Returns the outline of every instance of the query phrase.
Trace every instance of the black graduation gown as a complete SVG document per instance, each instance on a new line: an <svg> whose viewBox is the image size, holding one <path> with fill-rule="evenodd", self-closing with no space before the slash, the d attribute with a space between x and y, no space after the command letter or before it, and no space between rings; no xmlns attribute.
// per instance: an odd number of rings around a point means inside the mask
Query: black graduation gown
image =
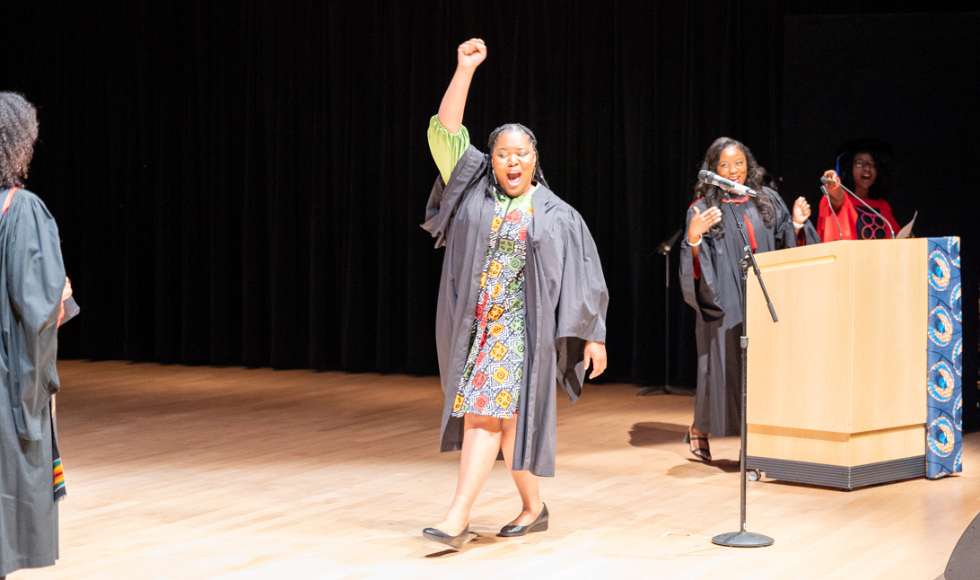
<svg viewBox="0 0 980 580"><path fill-rule="evenodd" d="M692 251L685 235L681 245L680 280L685 301L697 312L696 331L698 358L694 427L715 436L739 435L741 428L741 359L740 338L743 326L741 307L741 272L740 261L744 245L728 206L731 205L740 221L747 217L753 229L757 253L797 246L797 235L792 222L792 214L778 194L770 188L762 188L774 201L777 216L772 228L766 227L754 201L721 205L725 235L717 240L705 235L700 246L699 259L701 276L695 281ZM702 197L689 208L686 221L688 228L697 208L703 214L709 207ZM821 242L809 219L804 226L806 244L813 244ZM740 196L732 196L736 202Z"/></svg>
<svg viewBox="0 0 980 580"><path fill-rule="evenodd" d="M52 452L54 432L50 408L51 397L60 388L56 367L58 322L65 279L58 229L52 216L42 201L29 191L18 189L0 223L0 330L3 336L3 347L0 356L0 461L0 576L19 569L52 565L58 556L58 513L53 492ZM5 198L7 190L0 192L0 202Z"/></svg>
<svg viewBox="0 0 980 580"><path fill-rule="evenodd" d="M519 401L513 468L553 477L555 460L557 381L574 402L580 395L584 378L583 355L586 341L605 341L605 323L608 295L595 244L580 214L543 185L539 185L532 196L533 219L529 228L525 271L526 345L522 391ZM437 305L436 338L442 385L446 397L443 411L440 452L461 449L464 419L451 417L453 403L469 350L483 264L487 249L495 203L486 186L489 157L470 145L456 165L447 185L438 177L427 202L426 222L421 226L436 239L436 247L446 246Z"/></svg>

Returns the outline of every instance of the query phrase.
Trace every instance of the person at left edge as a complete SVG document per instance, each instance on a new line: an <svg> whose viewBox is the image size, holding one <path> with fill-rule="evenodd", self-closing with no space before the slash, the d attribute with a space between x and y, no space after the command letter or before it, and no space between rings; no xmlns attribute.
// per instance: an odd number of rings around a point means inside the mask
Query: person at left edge
<svg viewBox="0 0 980 580"><path fill-rule="evenodd" d="M522 512L499 532L503 537L547 530L549 512L539 496L537 476L554 476L557 382L574 402L580 395L586 369L591 361L593 378L606 369L605 322L608 294L595 244L580 214L550 190L542 172L536 139L530 130L519 124L505 124L490 135L487 155L471 145L462 117L472 75L488 52L482 40L473 38L458 47L456 71L428 131L429 146L440 172L428 201L425 228L445 250L437 308L436 335L441 381L446 396L442 418L441 451L462 450L456 494L444 520L422 532L425 537L458 549L468 536L469 512L500 451L503 455L522 500Z"/></svg>
<svg viewBox="0 0 980 580"><path fill-rule="evenodd" d="M34 194L21 188L28 171L38 133L36 109L18 93L0 92L0 199L4 204L0 227L0 326L4 337L0 371L0 504L0 580L16 570L53 565L58 557L58 501L64 494L64 480L57 448L56 428L53 415L53 396L59 389L57 370L57 329L65 316L64 300L69 300L71 291L65 275L57 225L44 203Z"/></svg>

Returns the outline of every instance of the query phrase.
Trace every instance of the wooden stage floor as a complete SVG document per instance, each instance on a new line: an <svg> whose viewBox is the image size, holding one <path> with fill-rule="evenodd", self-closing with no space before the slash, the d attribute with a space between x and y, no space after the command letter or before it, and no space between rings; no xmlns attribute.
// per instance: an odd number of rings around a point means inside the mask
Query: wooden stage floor
<svg viewBox="0 0 980 580"><path fill-rule="evenodd" d="M453 495L459 455L436 453L442 397L437 378L375 375L63 361L58 407L61 447L67 472L68 498L61 505L61 561L52 568L15 572L12 579L193 580L436 578L521 578L830 579L932 580L940 575L958 538L980 508L980 433L966 436L965 473L939 481L915 480L846 492L765 480L749 484L748 527L776 538L774 546L760 549L735 549L712 546L710 537L738 529L738 438L713 439L714 465L697 463L680 440L692 414L693 398L671 395L636 397L633 385L588 386L579 404L560 399L557 478L542 481L542 493L552 515L550 531L521 538L498 538L495 531L518 513L521 504L502 461L493 471L471 516L478 538L454 554L422 539L421 528L440 519Z"/></svg>

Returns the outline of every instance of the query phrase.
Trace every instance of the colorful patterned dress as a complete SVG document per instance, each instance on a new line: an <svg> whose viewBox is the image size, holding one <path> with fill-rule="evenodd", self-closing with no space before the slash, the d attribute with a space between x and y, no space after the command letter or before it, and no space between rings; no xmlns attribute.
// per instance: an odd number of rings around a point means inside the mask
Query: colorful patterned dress
<svg viewBox="0 0 980 580"><path fill-rule="evenodd" d="M511 198L495 190L496 206L488 248L480 283L481 290L476 309L470 350L454 403L452 415L458 417L468 413L509 419L516 416L522 382L525 345L524 273L526 254L527 230L533 216L531 201L532 192L517 198Z"/></svg>
<svg viewBox="0 0 980 580"><path fill-rule="evenodd" d="M480 282L480 294L477 302L468 355L453 404L452 416L461 417L467 413L509 419L517 415L524 368L525 340L524 276L527 232L533 216L532 195L537 186L533 185L527 193L517 198L511 198L495 189L495 212ZM455 166L470 143L468 132L463 125L455 135L440 124L437 114L431 118L428 133L430 149L444 182L448 182Z"/></svg>
<svg viewBox="0 0 980 580"><path fill-rule="evenodd" d="M429 125L428 142L440 174L428 197L422 228L435 239L435 248L445 248L437 298L435 334L443 399L439 452L461 450L465 431L463 403L471 414L497 412L516 421L512 470L525 470L542 477L555 476L558 384L573 402L580 397L585 376L583 354L589 341L605 342L608 295L597 249L583 217L542 183L526 195L512 200L494 195L488 188L493 162L489 155L469 144L465 127L452 134L433 117ZM473 384L480 371L488 377L479 389ZM512 397L506 408L495 400ZM507 358L519 354L522 336L524 351L520 358ZM491 232L496 217L501 227ZM494 373L505 382L496 382ZM501 355L499 362L490 355Z"/></svg>

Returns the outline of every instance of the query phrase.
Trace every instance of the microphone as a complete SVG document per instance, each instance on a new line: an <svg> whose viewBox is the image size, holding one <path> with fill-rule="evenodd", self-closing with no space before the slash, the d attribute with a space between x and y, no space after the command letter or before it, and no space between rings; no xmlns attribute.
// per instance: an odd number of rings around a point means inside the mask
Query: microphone
<svg viewBox="0 0 980 580"><path fill-rule="evenodd" d="M834 186L834 189L835 187L840 185L838 182L832 179L828 178L824 176L821 176L820 181L821 179L821 183L825 186Z"/></svg>
<svg viewBox="0 0 980 580"><path fill-rule="evenodd" d="M730 180L723 178L712 172L705 170L701 170L698 175L699 181L716 186L724 190L750 196L758 196L757 192L746 186Z"/></svg>
<svg viewBox="0 0 980 580"><path fill-rule="evenodd" d="M671 250L673 246L684 231L683 229L679 229L667 239L666 239L656 248L655 253L667 256Z"/></svg>

